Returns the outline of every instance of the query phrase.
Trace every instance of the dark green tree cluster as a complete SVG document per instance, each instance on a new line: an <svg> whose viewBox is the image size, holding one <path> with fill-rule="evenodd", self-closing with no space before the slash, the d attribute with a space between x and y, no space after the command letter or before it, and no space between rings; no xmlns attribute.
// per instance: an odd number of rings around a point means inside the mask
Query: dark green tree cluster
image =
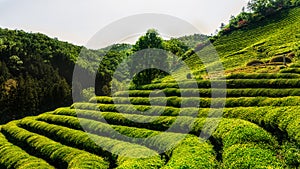
<svg viewBox="0 0 300 169"><path fill-rule="evenodd" d="M247 5L248 9L253 12L256 13L263 14L261 15L266 15L271 13L277 10L279 10L283 8L288 8L290 7L299 5L299 3L300 1L297 2L297 0L250 0Z"/></svg>
<svg viewBox="0 0 300 169"><path fill-rule="evenodd" d="M134 46L132 50L134 54L132 56L129 60L130 77L133 77L132 81L136 85L150 84L155 78L166 76L168 74L159 68L164 68L168 69L167 57L166 53L164 53L162 49L164 49L163 42L163 40L159 35L157 31L153 29L149 29L145 35L140 37Z"/></svg>
<svg viewBox="0 0 300 169"><path fill-rule="evenodd" d="M182 37L180 37L177 39L182 42L184 45L189 47L192 48L196 47L199 43L202 43L206 41L209 37L207 35L201 34L195 34L191 35L187 35Z"/></svg>
<svg viewBox="0 0 300 169"><path fill-rule="evenodd" d="M38 33L35 34L17 30L0 29L0 112L0 123L4 123L8 121L30 115L34 115L57 108L61 106L66 106L72 103L71 90L70 84L72 79L72 70L77 56L81 48L68 43L59 41L56 39L52 39L42 34Z"/></svg>
<svg viewBox="0 0 300 169"><path fill-rule="evenodd" d="M127 51L131 50L131 46L130 45L122 44L118 44L111 47L106 53L101 61L99 65L97 75L96 73L95 90L95 94L103 96L107 95L111 95L111 84L113 77L113 76L117 76L116 78L120 81L125 80L126 78L126 72L121 72L125 74L120 73L116 75L114 74L120 63L127 57L126 52Z"/></svg>
<svg viewBox="0 0 300 169"><path fill-rule="evenodd" d="M18 71L23 71L17 75L8 72L10 67L6 67L5 63L1 62L1 73L7 74L5 76L1 76L0 97L1 116L0 121L2 123L6 122L13 119L16 119L31 115L36 115L42 112L48 111L56 108L60 106L66 106L72 103L70 86L69 86L64 78L60 77L57 70L55 70L50 66L41 62L29 65L28 66L24 65L25 66Z"/></svg>

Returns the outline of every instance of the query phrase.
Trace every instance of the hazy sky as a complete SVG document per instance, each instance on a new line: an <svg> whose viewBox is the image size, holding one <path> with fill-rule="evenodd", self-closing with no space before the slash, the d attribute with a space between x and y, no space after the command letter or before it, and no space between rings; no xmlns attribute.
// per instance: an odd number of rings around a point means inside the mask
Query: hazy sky
<svg viewBox="0 0 300 169"><path fill-rule="evenodd" d="M138 14L149 13L167 14L184 20L195 26L201 33L208 34L214 33L219 26L221 22L227 23L231 15L235 15L239 13L248 0L0 0L0 27L14 29L22 29L29 32L40 32L59 39L81 45L85 45L92 36L102 28L119 19L129 16Z"/></svg>

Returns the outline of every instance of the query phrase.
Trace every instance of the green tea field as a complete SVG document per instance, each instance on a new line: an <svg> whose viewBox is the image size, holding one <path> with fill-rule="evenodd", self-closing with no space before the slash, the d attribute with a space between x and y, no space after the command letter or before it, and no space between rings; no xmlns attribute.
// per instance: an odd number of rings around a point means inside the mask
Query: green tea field
<svg viewBox="0 0 300 169"><path fill-rule="evenodd" d="M114 98L108 97L97 97L91 98L89 103L74 103L71 107L59 108L53 111L11 122L1 126L0 161L1 168L148 168L298 168L300 163L300 115L299 111L300 105L300 79L296 78L297 74L278 74L270 75L268 79L250 78L253 74L245 75L246 79L236 78L232 75L231 79L227 79L227 98L211 98L212 91L221 93L224 89L211 89L209 81L198 81L198 89L189 88L189 81L184 82L185 88L177 89L176 82L150 84L125 92L118 92ZM217 120L219 110L222 106L210 110L210 104L212 100L226 103L222 117L212 135L208 140L200 140L199 135L203 131L204 123L212 123ZM181 93L200 93L200 108L191 108L187 106L180 108L181 103L191 101L199 98L188 98L181 97ZM170 146L170 150L160 154L168 140L176 140L180 137L184 138ZM180 123L175 131L165 131L175 123ZM155 136L163 133L164 139L159 139ZM125 99L126 94L130 96L130 104ZM160 103L166 100L167 106L163 107ZM163 89L152 92L150 100L149 95L153 89ZM160 97L159 93L165 93L166 98ZM142 143L135 138L143 138ZM142 121L149 121L149 123L139 123ZM285 79L292 76L296 77L292 79ZM188 134L183 133L188 129Z"/></svg>
<svg viewBox="0 0 300 169"><path fill-rule="evenodd" d="M151 28L135 42L126 42L134 38L128 35L121 42L116 42L116 38L127 31L124 25L141 30L139 23L149 23L144 19L119 26L115 24L116 29L102 28L114 32L101 34L100 40L92 38L90 42L105 43L106 47L77 46L39 33L27 33L22 30L9 30L10 28L0 28L0 169L220 169L300 169L300 6L300 0L251 0L238 16L231 16L228 25L222 24L212 36L201 34L186 34L163 39L164 31L161 36L156 28ZM55 22L75 27L55 18ZM78 28L85 28L82 23ZM115 41L110 42L109 36ZM17 17L8 20L14 21ZM59 14L54 15L61 18Z"/></svg>

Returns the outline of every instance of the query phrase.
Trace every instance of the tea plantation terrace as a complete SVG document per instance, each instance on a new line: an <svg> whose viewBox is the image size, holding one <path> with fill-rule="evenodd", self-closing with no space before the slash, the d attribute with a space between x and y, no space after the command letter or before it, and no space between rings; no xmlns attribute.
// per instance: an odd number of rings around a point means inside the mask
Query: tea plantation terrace
<svg viewBox="0 0 300 169"><path fill-rule="evenodd" d="M181 82L184 88L180 88L175 81L161 82L132 88L129 92L121 91L114 94L115 98L107 97L92 97L89 102L75 103L69 107L60 108L37 116L27 117L1 126L0 141L0 168L123 168L235 168L299 168L300 160L300 80L297 74L289 73L262 75L247 74L241 75L232 75L226 81L227 89L223 89L216 86L211 90L210 80L197 80L198 88L190 88L192 81ZM212 124L219 122L211 137L206 141L198 137L201 132L206 132L205 123ZM178 138L184 138L177 143L171 144L167 152L161 153L170 140L178 140ZM188 105L188 103L200 101L199 109ZM211 98L213 92L217 92L226 97ZM176 130L167 131L174 123L178 124ZM200 97L182 97L190 94L194 96L198 93ZM220 113L221 109L223 114L221 119L217 118ZM154 137L161 134L165 137ZM135 138L143 138L142 142ZM211 109L211 103L216 105ZM89 130L88 134L83 130ZM126 99L129 94L130 100ZM181 105L186 105L182 109ZM188 130L188 134L183 134Z"/></svg>

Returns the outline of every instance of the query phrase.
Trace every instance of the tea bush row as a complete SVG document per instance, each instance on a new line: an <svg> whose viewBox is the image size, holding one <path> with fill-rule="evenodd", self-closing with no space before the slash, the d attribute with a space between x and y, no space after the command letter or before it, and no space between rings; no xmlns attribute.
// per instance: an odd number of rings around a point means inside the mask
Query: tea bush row
<svg viewBox="0 0 300 169"><path fill-rule="evenodd" d="M210 107L214 108L231 107L248 107L259 106L257 107L266 106L296 106L300 105L300 97L296 96L292 96L280 98L256 97L250 97L228 98L196 98L198 97L190 98L183 98L174 96L172 97L151 97L153 98L133 97L127 98L121 97L117 97L113 98L104 96L100 96L98 97L94 97L90 99L91 103L112 104L128 104L139 105L166 106L170 106L178 108L193 107L209 108Z"/></svg>
<svg viewBox="0 0 300 169"><path fill-rule="evenodd" d="M243 73L234 73L236 74L231 74L227 76L226 75L226 79L299 79L300 77L300 75L292 73L247 73L249 74Z"/></svg>
<svg viewBox="0 0 300 169"><path fill-rule="evenodd" d="M103 135L111 137L111 138L125 140L131 142L140 144L156 150L160 152L167 150L166 154L170 160L167 164L167 166L174 167L178 167L184 164L190 168L197 166L201 168L211 167L215 167L217 163L212 145L203 141L204 142L199 142L199 138L195 136L191 135L184 135L179 133L165 132L160 132L146 129L130 127L115 125L111 125L97 121L85 119L77 119L76 117L66 116L60 116L48 115L39 117L39 120L47 121L48 123L55 124L63 125L68 127L72 127L76 126L75 128L80 130L82 125L90 132L99 135Z"/></svg>
<svg viewBox="0 0 300 169"><path fill-rule="evenodd" d="M32 156L25 151L23 150L19 147L11 143L6 139L4 135L0 133L0 168L15 169L42 169L46 168L50 169L54 169L54 167L47 163L45 160Z"/></svg>
<svg viewBox="0 0 300 169"><path fill-rule="evenodd" d="M300 96L300 89L271 89L267 88L241 89L185 89L167 88L169 89L158 90L160 91L142 90L136 90L124 91L118 92L114 94L114 97L159 97L164 96L171 97L169 96L187 97L195 97L210 98L213 96L214 98L219 97L223 98L226 97L256 97L260 96L265 97L279 97L296 96Z"/></svg>
<svg viewBox="0 0 300 169"><path fill-rule="evenodd" d="M152 90L157 89L174 88L178 88L182 89L187 88L199 88L300 88L300 80L296 79L231 79L227 80L215 80L209 81L211 80L187 81L175 83L162 83L152 84L141 86L133 86L129 89L131 90Z"/></svg>
<svg viewBox="0 0 300 169"><path fill-rule="evenodd" d="M69 169L90 168L92 167L97 168L109 168L109 163L101 157L92 154L81 150L63 145L48 138L28 131L17 126L14 121L2 126L1 130L2 132L10 142L12 142L23 149L34 154L36 156L45 160L57 168L71 168Z"/></svg>
<svg viewBox="0 0 300 169"><path fill-rule="evenodd" d="M62 143L68 145L105 157L109 157L111 164L116 157L117 168L135 168L133 167L146 168L152 167L155 168L160 168L164 162L160 158L160 157L156 152L145 147L139 145L121 141L113 139L106 137L88 134L85 132L68 128L67 127L59 126L29 119L24 119L20 121L20 126L25 128L30 131L41 134L46 135L46 136Z"/></svg>
<svg viewBox="0 0 300 169"><path fill-rule="evenodd" d="M255 166L264 167L277 166L284 165L276 159L276 155L275 150L278 144L274 138L268 133L264 130L258 126L249 122L237 119L222 119L218 126L217 130L212 135L215 139L219 141L222 146L223 144L223 150L225 153L227 149L235 149L235 151L231 151L231 153L227 153L225 157L229 161L233 159L236 161L244 161L245 165L244 166L250 163ZM190 128L190 133L197 135L199 135L202 130L205 123L206 119L202 118L197 119L189 118L184 118L179 122L182 122L181 125L177 125L178 128L183 127L177 131L185 130L188 125ZM95 119L97 115L93 116L93 120L101 120L103 115L110 124L126 125L131 126L135 126L131 120L125 120L129 117L127 115L116 117L116 115L111 116L114 120L110 119L108 120L106 115L102 114L100 116L98 111L97 113L99 117ZM257 150L257 153L254 155L247 153L243 155L241 153L237 156L236 152L240 152L243 150L247 151ZM175 124L171 123L163 123L162 119L160 124L158 124L156 120L156 125L163 125L170 127ZM227 162L223 158L223 165L228 166L232 162ZM162 117L170 122L170 117ZM264 160L257 160L257 154L260 154L259 158ZM209 119L213 124L216 119ZM139 118L150 118L145 116L139 116ZM241 144L241 150L236 146ZM86 113L91 115L92 112ZM256 142L256 145L251 144ZM155 117L157 118L163 118L161 117ZM143 126L146 128L148 126ZM244 146L245 143L246 149ZM243 163L238 164L242 165ZM81 112L80 114L85 112ZM151 124L153 125L153 121Z"/></svg>

